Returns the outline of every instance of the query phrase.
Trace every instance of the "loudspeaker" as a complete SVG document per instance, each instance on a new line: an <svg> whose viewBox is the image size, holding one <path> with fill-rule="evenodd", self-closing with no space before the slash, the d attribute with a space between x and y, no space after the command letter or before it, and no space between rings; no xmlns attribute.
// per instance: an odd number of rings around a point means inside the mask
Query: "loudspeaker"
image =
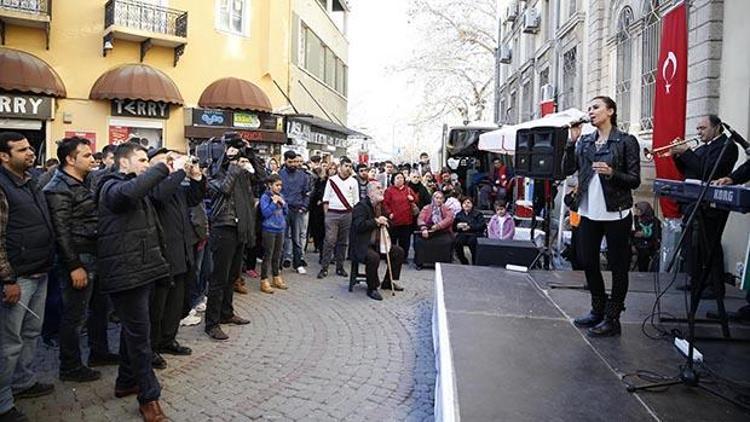
<svg viewBox="0 0 750 422"><path fill-rule="evenodd" d="M504 267L509 264L527 267L530 267L540 253L537 247L529 241L503 240L484 238L478 238L476 265L485 266L489 266Z"/></svg>
<svg viewBox="0 0 750 422"><path fill-rule="evenodd" d="M568 137L568 129L553 127L538 127L527 129L521 129L517 131L516 140L516 150L514 168L516 175L533 178L544 179L564 180L563 158Z"/></svg>

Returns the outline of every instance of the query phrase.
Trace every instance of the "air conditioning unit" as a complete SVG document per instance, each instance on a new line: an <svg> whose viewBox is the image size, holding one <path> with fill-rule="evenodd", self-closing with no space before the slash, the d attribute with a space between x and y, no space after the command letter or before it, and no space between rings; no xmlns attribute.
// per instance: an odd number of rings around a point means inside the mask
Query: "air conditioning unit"
<svg viewBox="0 0 750 422"><path fill-rule="evenodd" d="M545 101L554 99L555 90L553 85L549 84L545 84L541 86L541 97L542 101Z"/></svg>
<svg viewBox="0 0 750 422"><path fill-rule="evenodd" d="M509 22L515 22L518 16L518 4L515 0L507 7L506 12L506 21Z"/></svg>
<svg viewBox="0 0 750 422"><path fill-rule="evenodd" d="M536 9L532 7L525 10L524 17L523 32L533 34L537 33L540 27L540 18L539 14Z"/></svg>
<svg viewBox="0 0 750 422"><path fill-rule="evenodd" d="M500 63L506 64L510 64L512 59L512 52L511 48L507 45L503 45L500 49L500 60L499 58Z"/></svg>

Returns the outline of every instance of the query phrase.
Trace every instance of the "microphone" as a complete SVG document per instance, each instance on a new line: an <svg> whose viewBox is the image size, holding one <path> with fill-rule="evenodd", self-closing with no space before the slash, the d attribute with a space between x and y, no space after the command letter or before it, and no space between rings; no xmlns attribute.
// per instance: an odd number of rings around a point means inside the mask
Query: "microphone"
<svg viewBox="0 0 750 422"><path fill-rule="evenodd" d="M750 155L750 143L746 140L726 123L722 121L722 125L729 131L731 135L731 139L735 142L742 148L743 148L746 154Z"/></svg>
<svg viewBox="0 0 750 422"><path fill-rule="evenodd" d="M566 126L570 128L578 126L585 123L590 123L591 119L587 116L583 116L578 119L570 123Z"/></svg>

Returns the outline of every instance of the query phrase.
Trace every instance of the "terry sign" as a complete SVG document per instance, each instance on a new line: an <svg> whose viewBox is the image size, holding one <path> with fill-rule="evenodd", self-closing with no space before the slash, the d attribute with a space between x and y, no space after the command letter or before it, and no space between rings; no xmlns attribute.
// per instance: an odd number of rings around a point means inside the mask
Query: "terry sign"
<svg viewBox="0 0 750 422"><path fill-rule="evenodd" d="M169 118L169 104L160 102L137 100L119 100L117 99L112 101L112 115L117 116L140 117L166 119Z"/></svg>
<svg viewBox="0 0 750 422"><path fill-rule="evenodd" d="M21 118L28 118L42 120L49 120L52 116L52 101L51 97L8 94L0 94L0 117Z"/></svg>

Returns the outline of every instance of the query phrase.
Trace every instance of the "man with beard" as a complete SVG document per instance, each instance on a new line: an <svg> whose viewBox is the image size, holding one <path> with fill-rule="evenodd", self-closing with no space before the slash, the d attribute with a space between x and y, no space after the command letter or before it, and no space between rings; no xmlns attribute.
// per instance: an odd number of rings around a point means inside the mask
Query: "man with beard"
<svg viewBox="0 0 750 422"><path fill-rule="evenodd" d="M301 163L296 153L292 150L284 152L285 166L278 172L283 184L282 195L287 202L289 209L287 216L287 233L284 244L283 267L288 268L293 265L299 274L306 274L306 263L303 256L304 240L307 236L303 233L305 216L309 209L310 193L310 186L307 173L299 168Z"/></svg>

